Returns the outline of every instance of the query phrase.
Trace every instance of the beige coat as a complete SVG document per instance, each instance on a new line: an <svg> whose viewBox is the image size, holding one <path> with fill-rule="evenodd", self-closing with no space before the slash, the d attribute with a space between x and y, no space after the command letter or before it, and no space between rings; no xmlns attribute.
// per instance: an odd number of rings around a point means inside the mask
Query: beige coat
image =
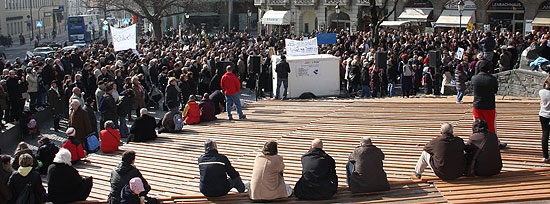
<svg viewBox="0 0 550 204"><path fill-rule="evenodd" d="M286 187L283 176L280 174L283 172L284 168L283 158L279 155L264 155L260 153L255 159L251 182L250 183L250 190L249 195L252 200L271 200L288 197Z"/></svg>

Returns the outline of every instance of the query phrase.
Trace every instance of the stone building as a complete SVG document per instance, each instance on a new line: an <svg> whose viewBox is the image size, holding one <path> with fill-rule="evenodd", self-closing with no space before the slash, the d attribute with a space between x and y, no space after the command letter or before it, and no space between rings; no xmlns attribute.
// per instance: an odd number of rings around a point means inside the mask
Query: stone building
<svg viewBox="0 0 550 204"><path fill-rule="evenodd" d="M67 0L0 0L0 34L4 36L12 36L14 43L17 43L17 38L21 33L28 40L32 32L36 36L39 31L36 22L41 21L42 23L41 32L50 33L55 28L58 32L62 30L66 30L66 16Z"/></svg>

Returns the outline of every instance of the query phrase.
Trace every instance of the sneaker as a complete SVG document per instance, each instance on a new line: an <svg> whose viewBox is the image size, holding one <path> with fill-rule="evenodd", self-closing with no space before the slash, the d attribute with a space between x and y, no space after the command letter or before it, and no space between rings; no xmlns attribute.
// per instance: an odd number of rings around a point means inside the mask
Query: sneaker
<svg viewBox="0 0 550 204"><path fill-rule="evenodd" d="M422 178L421 174L416 174L415 172L412 176L411 174L411 179L414 180L421 180L421 176Z"/></svg>
<svg viewBox="0 0 550 204"><path fill-rule="evenodd" d="M502 143L500 144L499 145L499 149L504 149L508 146L507 145L506 143Z"/></svg>
<svg viewBox="0 0 550 204"><path fill-rule="evenodd" d="M246 119L246 115L244 115L241 117L238 118L240 119L243 120L241 119Z"/></svg>
<svg viewBox="0 0 550 204"><path fill-rule="evenodd" d="M543 157L542 162L547 163L549 163L550 161L550 157L548 158L544 158Z"/></svg>

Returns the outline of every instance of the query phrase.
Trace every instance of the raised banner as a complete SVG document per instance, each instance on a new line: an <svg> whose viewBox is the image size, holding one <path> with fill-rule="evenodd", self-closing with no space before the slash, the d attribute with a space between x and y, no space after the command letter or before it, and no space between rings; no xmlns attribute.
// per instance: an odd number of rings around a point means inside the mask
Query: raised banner
<svg viewBox="0 0 550 204"><path fill-rule="evenodd" d="M290 56L294 56L313 55L317 55L318 53L318 49L317 38L313 38L311 39L302 41L287 39L285 39L286 49L287 55Z"/></svg>
<svg viewBox="0 0 550 204"><path fill-rule="evenodd" d="M336 44L336 33L319 33L318 35L317 33L318 43L319 45L328 44Z"/></svg>
<svg viewBox="0 0 550 204"><path fill-rule="evenodd" d="M113 41L114 50L117 51L125 50L130 49L137 49L136 34L136 24L123 28L121 28L111 27L112 43Z"/></svg>

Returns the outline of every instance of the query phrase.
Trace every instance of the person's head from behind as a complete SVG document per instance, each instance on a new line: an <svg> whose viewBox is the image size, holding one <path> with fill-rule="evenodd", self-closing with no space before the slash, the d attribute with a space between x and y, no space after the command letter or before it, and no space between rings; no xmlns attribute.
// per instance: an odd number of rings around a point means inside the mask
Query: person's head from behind
<svg viewBox="0 0 550 204"><path fill-rule="evenodd" d="M485 133L489 131L488 125L486 121L483 119L479 119L475 120L472 126L472 129L473 133Z"/></svg>
<svg viewBox="0 0 550 204"><path fill-rule="evenodd" d="M544 82L543 85L543 89L550 90L550 76L548 76Z"/></svg>
<svg viewBox="0 0 550 204"><path fill-rule="evenodd" d="M360 141L360 146L363 146L372 145L372 142L371 137L367 136L365 136L361 138Z"/></svg>
<svg viewBox="0 0 550 204"><path fill-rule="evenodd" d="M232 72L233 71L233 67L230 65L229 64L226 68L227 73L228 72Z"/></svg>
<svg viewBox="0 0 550 204"><path fill-rule="evenodd" d="M273 140L266 142L263 147L262 152L265 155L277 155L278 152L277 147L277 142Z"/></svg>
<svg viewBox="0 0 550 204"><path fill-rule="evenodd" d="M141 178L137 177L133 177L129 182L129 187L132 192L137 195L145 191L143 182L142 182Z"/></svg>
<svg viewBox="0 0 550 204"><path fill-rule="evenodd" d="M43 137L42 137L36 142L40 145L42 145L50 143L50 141L49 137L45 136Z"/></svg>
<svg viewBox="0 0 550 204"><path fill-rule="evenodd" d="M62 148L60 150L59 148L58 154L57 152L53 161L55 163L65 164L70 166L72 165L71 161L72 157L71 153L68 149Z"/></svg>
<svg viewBox="0 0 550 204"><path fill-rule="evenodd" d="M190 95L189 97L189 101L195 101L196 100L196 96L194 95Z"/></svg>
<svg viewBox="0 0 550 204"><path fill-rule="evenodd" d="M29 147L27 143L25 142L22 142L18 143L18 144L15 151L17 154L17 152L25 150L29 150Z"/></svg>
<svg viewBox="0 0 550 204"><path fill-rule="evenodd" d="M115 127L115 126L112 120L109 120L105 122L104 125L107 129L108 128L114 129Z"/></svg>
<svg viewBox="0 0 550 204"><path fill-rule="evenodd" d="M286 60L286 56L284 55L282 55L281 58L281 60L285 61Z"/></svg>
<svg viewBox="0 0 550 204"><path fill-rule="evenodd" d="M143 108L141 109L140 110L140 115L144 116L142 115L148 115L148 111L147 108Z"/></svg>
<svg viewBox="0 0 550 204"><path fill-rule="evenodd" d="M0 155L0 161L2 169L6 172L10 172L12 171L11 168L11 157L7 155Z"/></svg>
<svg viewBox="0 0 550 204"><path fill-rule="evenodd" d="M217 150L217 144L215 140L210 139L206 139L205 143L204 144L205 152L208 152L213 150Z"/></svg>
<svg viewBox="0 0 550 204"><path fill-rule="evenodd" d="M441 133L442 135L446 134L449 135L453 135L453 126L449 123L443 123L441 126Z"/></svg>
<svg viewBox="0 0 550 204"><path fill-rule="evenodd" d="M122 161L130 164L133 164L135 160L135 157L136 153L134 151L130 150L129 151L125 151L122 155Z"/></svg>
<svg viewBox="0 0 550 204"><path fill-rule="evenodd" d="M316 148L321 149L323 148L323 144L322 140L321 140L317 138L313 140L312 139L311 148Z"/></svg>
<svg viewBox="0 0 550 204"><path fill-rule="evenodd" d="M33 164L33 159L31 155L26 153L24 154L22 154L19 158L19 166L22 167L31 167Z"/></svg>
<svg viewBox="0 0 550 204"><path fill-rule="evenodd" d="M77 87L74 87L72 90L72 91L74 94L79 96L81 94L81 90Z"/></svg>

